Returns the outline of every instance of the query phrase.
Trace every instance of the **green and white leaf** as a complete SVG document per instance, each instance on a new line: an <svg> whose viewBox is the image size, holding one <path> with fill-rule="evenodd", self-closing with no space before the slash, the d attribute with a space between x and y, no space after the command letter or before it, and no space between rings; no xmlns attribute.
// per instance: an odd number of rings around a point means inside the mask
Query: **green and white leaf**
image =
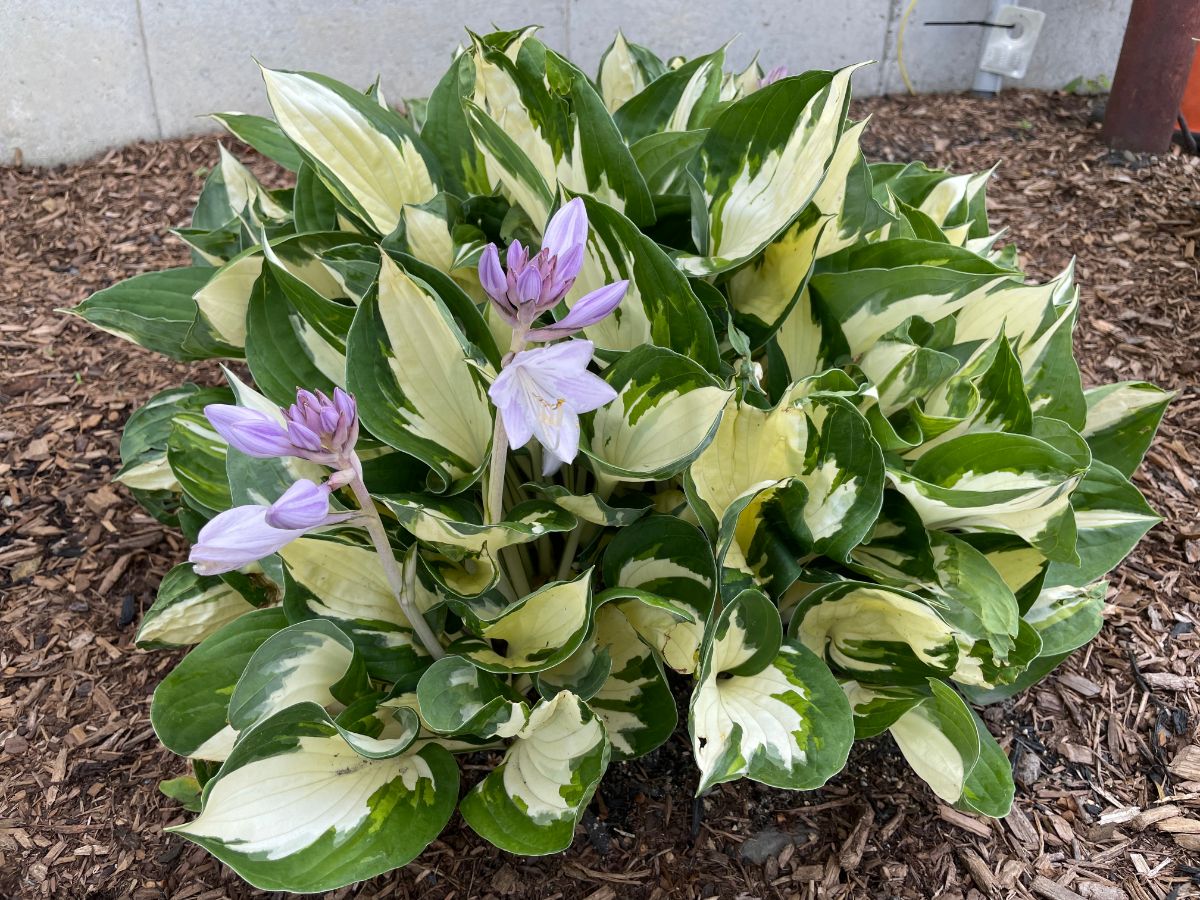
<svg viewBox="0 0 1200 900"><path fill-rule="evenodd" d="M508 509L505 522L487 525L474 521L464 521L447 510L440 509L425 496L381 495L378 499L392 512L406 529L422 542L446 545L477 554L486 550L493 554L506 547L535 541L550 533L571 531L577 524L576 517L557 505L539 500L526 501Z"/></svg>
<svg viewBox="0 0 1200 900"><path fill-rule="evenodd" d="M1081 432L1091 448L1095 459L1111 466L1127 478L1131 476L1147 450L1168 404L1174 395L1145 382L1122 382L1090 389L1084 392L1087 406L1086 420Z"/></svg>
<svg viewBox="0 0 1200 900"><path fill-rule="evenodd" d="M199 643L225 625L256 608L239 591L218 577L197 575L188 562L173 567L161 580L154 604L144 615L135 639L138 648L149 649L186 646Z"/></svg>
<svg viewBox="0 0 1200 900"><path fill-rule="evenodd" d="M693 750L701 775L698 793L716 784L744 777L777 787L808 789L819 787L844 766L855 734L850 706L842 689L821 660L798 642L781 639L778 613L771 601L759 591L743 591L725 607L706 639L689 714Z"/></svg>
<svg viewBox="0 0 1200 900"><path fill-rule="evenodd" d="M566 691L551 700L541 702L533 709L525 726L517 733L502 762L464 797L459 808L466 823L485 839L503 850L529 856L550 854L564 849L571 844L576 824L590 800L609 762L609 746L602 723L581 699Z"/></svg>

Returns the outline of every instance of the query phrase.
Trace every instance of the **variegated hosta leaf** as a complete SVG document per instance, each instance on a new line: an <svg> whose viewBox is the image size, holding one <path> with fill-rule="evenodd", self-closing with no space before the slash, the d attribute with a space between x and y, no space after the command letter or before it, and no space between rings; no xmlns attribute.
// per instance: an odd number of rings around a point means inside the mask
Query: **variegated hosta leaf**
<svg viewBox="0 0 1200 900"><path fill-rule="evenodd" d="M798 300L811 274L821 236L830 224L831 216L821 214L813 205L811 215L807 211L746 265L734 272L726 285L737 326L748 335L753 347L760 347L777 331Z"/></svg>
<svg viewBox="0 0 1200 900"><path fill-rule="evenodd" d="M436 661L423 674L417 686L417 698L422 720L431 730L452 735L468 733L486 738L495 737L510 738L523 728L529 716L528 705L497 676L476 666L462 657L450 655Z"/></svg>
<svg viewBox="0 0 1200 900"><path fill-rule="evenodd" d="M601 57L597 82L601 96L608 111L613 114L625 103L666 72L666 68L660 59L645 47L628 42L622 32L618 30L613 42Z"/></svg>
<svg viewBox="0 0 1200 900"><path fill-rule="evenodd" d="M426 203L438 192L436 166L416 135L401 117L359 92L332 79L311 73L262 70L269 100L281 129L301 150L336 197L379 234L386 235L395 229L404 205Z"/></svg>
<svg viewBox="0 0 1200 900"><path fill-rule="evenodd" d="M930 601L910 592L866 582L837 582L818 587L802 599L792 615L788 633L848 677L870 684L923 684L928 677L951 677L959 666L960 646L955 630L944 620Z"/></svg>
<svg viewBox="0 0 1200 900"><path fill-rule="evenodd" d="M268 890L322 892L371 877L409 862L437 836L452 814L458 794L458 767L446 749L427 743L414 750L374 759L360 755L325 712L316 704L299 704L278 712L245 733L219 773L205 786L202 811L196 819L170 829L207 849L254 886Z"/></svg>
<svg viewBox="0 0 1200 900"><path fill-rule="evenodd" d="M237 350L221 341L207 329L193 329L198 311L192 296L213 277L213 269L205 267L188 267L141 274L93 294L71 311L102 330L180 361L204 359L237 354Z"/></svg>
<svg viewBox="0 0 1200 900"><path fill-rule="evenodd" d="M651 196L616 125L586 75L534 38L528 36L504 50L490 47L477 39L472 52L475 63L475 89L470 102L464 103L468 124L493 180L501 183L538 228L550 217L550 203L559 185L571 191L593 196L642 224L654 219Z"/></svg>
<svg viewBox="0 0 1200 900"><path fill-rule="evenodd" d="M590 232L581 270L565 300L568 307L592 291L617 280L629 280L629 286L616 312L583 331L600 351L632 351L648 343L667 348L698 363L710 372L719 372L719 354L711 321L686 278L662 249L619 212L594 199L585 197Z"/></svg>
<svg viewBox="0 0 1200 900"><path fill-rule="evenodd" d="M764 594L754 590L742 592L727 605L706 636L689 715L694 754L701 773L698 793L716 784L744 776L777 787L806 790L819 787L844 766L855 733L850 707L843 690L821 660L798 642L782 639L778 610Z"/></svg>
<svg viewBox="0 0 1200 900"><path fill-rule="evenodd" d="M550 484L528 483L522 486L525 490L546 498L581 521L604 526L624 527L630 525L648 513L652 507L649 498L636 494L619 498L623 503L614 503L611 497L606 499L594 493L575 494L560 485ZM631 502L636 505L625 506L624 502Z"/></svg>
<svg viewBox="0 0 1200 900"><path fill-rule="evenodd" d="M724 59L724 47L712 53L696 58L655 78L642 90L624 102L613 116L626 140L631 145L651 134L689 131L702 127L719 101Z"/></svg>
<svg viewBox="0 0 1200 900"><path fill-rule="evenodd" d="M696 527L673 516L652 515L618 532L606 549L603 564L604 582L611 586L642 590L668 599L692 612L695 621L681 620L670 612L639 601L621 602L621 608L634 629L661 655L668 666L686 675L694 672L698 664L700 647L717 588L716 564L708 541ZM614 744L619 746L619 738L613 737Z"/></svg>
<svg viewBox="0 0 1200 900"><path fill-rule="evenodd" d="M236 733L228 725L227 713L232 692L253 653L272 635L289 624L282 608L268 608L251 611L226 624L200 643L165 677L155 690L151 710L151 722L160 741L170 750L178 755L222 762L231 751Z"/></svg>
<svg viewBox="0 0 1200 900"><path fill-rule="evenodd" d="M930 692L926 685L887 685L865 684L849 679L842 681L842 687L850 704L854 716L855 740L865 740L883 733L906 712L929 697Z"/></svg>
<svg viewBox="0 0 1200 900"><path fill-rule="evenodd" d="M457 642L451 649L486 671L501 673L539 672L552 667L570 656L585 638L590 624L592 611L591 572L590 568L572 581L551 583L509 605L493 618L482 618L474 625L477 636ZM505 641L504 652L498 652L490 641Z"/></svg>
<svg viewBox="0 0 1200 900"><path fill-rule="evenodd" d="M931 696L910 708L889 729L906 759L916 772L940 798L963 810L1002 819L1009 811L1015 791L1009 761L982 722L955 691L936 679L930 679Z"/></svg>
<svg viewBox="0 0 1200 900"><path fill-rule="evenodd" d="M890 195L919 210L941 229L952 243L961 246L971 239L984 239L988 233L985 192L986 184L994 170L956 175L944 170L929 169L923 162L907 163L875 163L870 166L876 197L882 201Z"/></svg>
<svg viewBox="0 0 1200 900"><path fill-rule="evenodd" d="M125 485L144 506L161 521L175 525L174 508L177 504L177 495L181 488L168 462L167 452L174 416L183 411L201 411L206 404L230 402L229 392L221 388L201 388L189 382L178 387L165 390L155 395L129 417L122 435L120 450L122 465L114 479Z"/></svg>
<svg viewBox="0 0 1200 900"><path fill-rule="evenodd" d="M822 553L841 560L869 532L882 500L883 458L866 422L849 404L836 398L805 399L800 386L773 409L762 409L730 397L715 437L688 469L688 491L698 504L697 511L712 534L719 534L722 550L728 548L725 566L758 573L765 564ZM760 574L768 580L773 576L770 568Z"/></svg>
<svg viewBox="0 0 1200 900"><path fill-rule="evenodd" d="M261 246L254 246L229 259L204 285L194 292L193 298L199 311L196 324L211 331L220 340L236 348L245 348L247 331L247 315L254 287L263 271L264 252ZM281 237L270 242L273 260L313 291L328 300L347 295L334 272L320 260L320 255L336 247L355 243L361 239L343 232L322 232Z"/></svg>
<svg viewBox="0 0 1200 900"><path fill-rule="evenodd" d="M391 511L408 531L423 542L449 546L477 554L486 550L493 554L506 547L535 541L550 533L571 531L577 524L575 517L559 506L543 501L534 500L521 503L508 510L505 522L488 525L463 519L448 509L440 509L425 496L381 495L378 499ZM471 511L477 519L478 512L472 507Z"/></svg>
<svg viewBox="0 0 1200 900"><path fill-rule="evenodd" d="M459 196L490 193L492 186L482 154L476 146L463 109L463 100L471 97L474 90L475 68L471 54L463 52L457 56L429 96L426 107L426 120L421 130L422 139L439 159L447 181L447 187Z"/></svg>
<svg viewBox="0 0 1200 900"><path fill-rule="evenodd" d="M324 708L349 704L372 691L365 667L351 640L329 620L314 619L294 624L272 635L256 650L239 679L230 698L228 717L230 725L239 732L279 711L297 703L312 702Z"/></svg>
<svg viewBox="0 0 1200 900"><path fill-rule="evenodd" d="M1077 532L1076 550L1079 557L1079 565L1056 561L1051 564L1046 574L1045 587L1087 584L1103 576L1125 558L1147 532L1161 520L1134 485L1116 468L1098 460L1094 460L1071 497L1071 501Z"/></svg>
<svg viewBox="0 0 1200 900"><path fill-rule="evenodd" d="M500 849L528 856L555 853L571 844L575 825L590 800L609 762L609 744L601 721L577 696L565 691L537 705L509 747L502 762L464 797L459 808L464 819L472 829Z"/></svg>
<svg viewBox="0 0 1200 900"><path fill-rule="evenodd" d="M384 254L377 295L366 298L357 310L347 343L347 382L358 401L360 417L372 434L429 465L443 488L460 489L473 481L487 457L492 431L492 411L484 386L470 364L468 343L444 303L427 284L412 277Z"/></svg>
<svg viewBox="0 0 1200 900"><path fill-rule="evenodd" d="M1049 558L1069 563L1076 561L1074 520L1069 497L1086 470L1066 453L1035 437L1013 434L987 433L963 435L941 444L919 458L908 472L890 468L887 474L892 485L914 506L927 528L960 530L970 532L1003 532L1021 536Z"/></svg>
<svg viewBox="0 0 1200 900"><path fill-rule="evenodd" d="M185 495L200 508L214 514L231 506L232 501L226 469L228 444L214 429L202 412L183 411L176 414L172 421L167 446L167 459L174 477Z"/></svg>
<svg viewBox="0 0 1200 900"><path fill-rule="evenodd" d="M688 131L666 131L647 134L632 145L630 149L636 163L653 195L686 195L688 188L687 167L703 142L707 132L704 128Z"/></svg>
<svg viewBox="0 0 1200 900"><path fill-rule="evenodd" d="M294 172L300 169L304 162L299 151L289 138L284 134L276 122L260 116L235 112L214 113L210 117L220 123L239 140L249 145L261 154Z"/></svg>
<svg viewBox="0 0 1200 900"><path fill-rule="evenodd" d="M1174 395L1145 382L1122 382L1085 390L1087 409L1085 424L1081 432L1091 448L1095 459L1111 466L1127 478L1131 476L1147 450L1168 404Z"/></svg>
<svg viewBox="0 0 1200 900"><path fill-rule="evenodd" d="M717 117L689 169L700 189L694 196L694 225L700 256L681 256L679 263L690 275L711 275L739 265L757 255L797 218L821 185L841 135L849 97L850 78L856 66L833 73L811 72L803 76L783 79L732 104Z"/></svg>
<svg viewBox="0 0 1200 900"><path fill-rule="evenodd" d="M1096 636L1103 624L1102 614L1108 583L1101 581L1083 587L1059 586L1043 590L1023 616L1023 622L1035 630L1041 642L1040 653L1019 676L1009 683L988 688L964 684L963 689L973 704L988 704L1009 698L1039 682L1073 652Z"/></svg>
<svg viewBox="0 0 1200 900"><path fill-rule="evenodd" d="M227 201L232 212L241 218L248 228L259 230L271 221L290 219L291 213L277 202L240 161L219 144L221 170L225 187Z"/></svg>
<svg viewBox="0 0 1200 900"><path fill-rule="evenodd" d="M817 258L828 256L850 246L877 227L887 215L871 195L870 174L860 149L860 138L869 120L865 119L859 122L846 125L839 140L825 178L812 200L813 206L822 214L832 216L834 220L821 234L816 250Z"/></svg>
<svg viewBox="0 0 1200 900"><path fill-rule="evenodd" d="M253 288L247 314L247 362L258 389L282 407L294 402L297 385L331 394L335 386L344 387L346 382L346 340L355 312L353 305L326 299L270 257L274 255L269 248L265 250L268 260Z"/></svg>
<svg viewBox="0 0 1200 900"><path fill-rule="evenodd" d="M198 643L225 625L256 608L239 591L218 577L197 575L189 563L175 565L163 578L154 603L144 615L135 640L138 647L145 649L186 646Z"/></svg>
<svg viewBox="0 0 1200 900"><path fill-rule="evenodd" d="M416 677L429 661L425 650L416 639L389 585L378 556L372 548L333 537L304 537L290 543L279 551L287 572L285 604L293 621L316 616L331 619L350 637L373 677L390 682L402 682ZM424 611L437 600L419 590L414 602Z"/></svg>
<svg viewBox="0 0 1200 900"><path fill-rule="evenodd" d="M702 450L713 434L727 399L733 394L695 362L662 347L642 346L628 353L606 371L605 378L618 394L617 398L585 419L581 448L602 475L615 481L640 481L666 478L678 472Z"/></svg>
<svg viewBox="0 0 1200 900"><path fill-rule="evenodd" d="M689 610L640 592L613 589L598 597L592 632L571 657L554 667L537 674L534 679L539 691L548 700L562 690L568 690L584 699L603 723L616 759L629 759L646 754L666 741L674 731L677 719L675 700L655 651L639 634L633 623L647 621L634 610L640 605L660 614L671 624L687 623L702 630L704 624L693 617Z"/></svg>

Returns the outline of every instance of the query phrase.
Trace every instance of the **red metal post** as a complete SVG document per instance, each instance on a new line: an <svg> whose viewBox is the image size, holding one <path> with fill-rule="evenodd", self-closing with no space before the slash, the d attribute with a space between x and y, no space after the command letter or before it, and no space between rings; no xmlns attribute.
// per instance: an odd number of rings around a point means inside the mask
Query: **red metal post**
<svg viewBox="0 0 1200 900"><path fill-rule="evenodd" d="M1127 26L1111 93L1106 110L1102 136L1113 149L1160 154L1168 149L1200 34L1200 0L1134 0Z"/></svg>

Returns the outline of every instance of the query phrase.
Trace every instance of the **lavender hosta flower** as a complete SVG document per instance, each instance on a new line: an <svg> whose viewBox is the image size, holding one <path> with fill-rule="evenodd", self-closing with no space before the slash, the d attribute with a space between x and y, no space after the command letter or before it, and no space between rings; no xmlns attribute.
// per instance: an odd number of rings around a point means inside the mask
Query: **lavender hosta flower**
<svg viewBox="0 0 1200 900"><path fill-rule="evenodd" d="M302 479L291 486L279 499L269 506L251 504L232 508L217 515L202 528L188 557L196 573L202 575L217 575L238 569L274 553L293 540L314 529L343 522L355 516L353 512L329 513L330 487Z"/></svg>
<svg viewBox="0 0 1200 900"><path fill-rule="evenodd" d="M613 312L620 304L625 295L628 285L628 280L622 280L604 286L586 295L575 303L564 318L550 325L531 330L527 335L527 340L545 342L568 336L600 321Z"/></svg>
<svg viewBox="0 0 1200 900"><path fill-rule="evenodd" d="M500 315L512 327L526 330L539 315L556 305L569 292L582 266L588 230L586 209L581 199L575 198L558 210L546 226L541 250L531 257L526 247L515 240L506 251L505 265L501 265L499 251L495 244L489 244L484 250L479 263L479 280Z"/></svg>
<svg viewBox="0 0 1200 900"><path fill-rule="evenodd" d="M765 87L778 81L788 76L788 70L786 66L780 65L774 67L766 73L760 82L760 88Z"/></svg>
<svg viewBox="0 0 1200 900"><path fill-rule="evenodd" d="M215 429L234 448L250 456L261 458L293 456L336 467L345 467L352 458L359 431L355 399L339 387L334 389L332 399L319 391L298 390L296 400L288 409L282 411L283 423L263 411L226 404L211 404L205 407L205 414Z"/></svg>
<svg viewBox="0 0 1200 900"><path fill-rule="evenodd" d="M535 436L544 449L544 474L551 474L564 462L571 462L578 453L580 431L578 415L596 409L615 399L616 393L606 382L586 369L593 356L593 343L585 340L572 340L555 345L518 352L504 368L489 389L489 395L497 407L510 445L515 448L523 446Z"/></svg>

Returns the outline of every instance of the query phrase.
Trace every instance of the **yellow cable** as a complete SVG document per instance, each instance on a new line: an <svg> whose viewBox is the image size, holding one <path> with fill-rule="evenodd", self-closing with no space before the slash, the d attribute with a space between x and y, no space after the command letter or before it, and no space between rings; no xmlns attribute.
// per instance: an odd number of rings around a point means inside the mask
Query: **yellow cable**
<svg viewBox="0 0 1200 900"><path fill-rule="evenodd" d="M901 20L897 37L897 61L900 74L909 94L917 94L909 77L904 60L904 38L909 19L917 4L917 0L910 0Z"/></svg>

